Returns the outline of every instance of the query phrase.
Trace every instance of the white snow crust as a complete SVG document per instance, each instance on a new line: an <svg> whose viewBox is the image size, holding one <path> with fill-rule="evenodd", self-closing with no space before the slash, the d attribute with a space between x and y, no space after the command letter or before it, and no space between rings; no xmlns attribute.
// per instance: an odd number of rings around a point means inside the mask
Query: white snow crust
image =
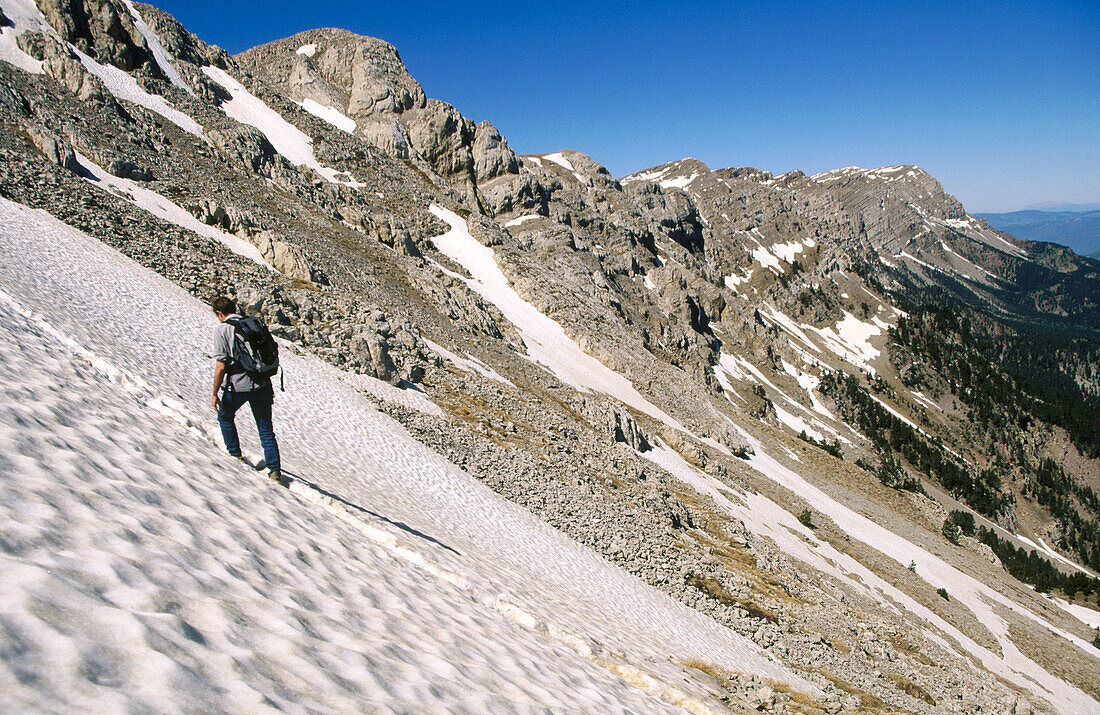
<svg viewBox="0 0 1100 715"><path fill-rule="evenodd" d="M519 226L526 222L542 218L545 218L538 214L527 214L510 220L504 224L507 228Z"/></svg>
<svg viewBox="0 0 1100 715"><path fill-rule="evenodd" d="M774 244L770 247L770 251L778 258L788 263L793 263L796 259L797 255L803 251L805 247L804 243L800 241L790 241L792 242Z"/></svg>
<svg viewBox="0 0 1100 715"><path fill-rule="evenodd" d="M75 48L70 46L88 72L98 77L115 97L143 107L163 117L187 132L199 137L203 137L203 128L191 117L177 109L163 97L146 92L129 73L110 65L102 64Z"/></svg>
<svg viewBox="0 0 1100 715"><path fill-rule="evenodd" d="M238 122L252 126L264 134L278 153L297 166L305 166L313 170L330 182L341 184L358 189L364 185L352 179L341 178L348 175L321 164L315 157L311 138L250 92L238 81L222 69L209 65L202 68L202 72L227 90L232 96L232 100L222 103L221 108L230 117Z"/></svg>
<svg viewBox="0 0 1100 715"><path fill-rule="evenodd" d="M870 363L882 353L871 344L871 339L884 334L889 325L874 316L871 322L862 321L847 311L843 311L844 318L831 327L819 328L812 325L798 323L769 304L765 303L760 308L760 313L763 318L776 324L816 353L822 353L822 349L807 333L814 333L825 348L852 364L875 374L876 370Z"/></svg>
<svg viewBox="0 0 1100 715"><path fill-rule="evenodd" d="M312 58L317 51L318 47L316 44L310 43L312 44L307 44L300 47L296 50L296 54L303 55Z"/></svg>
<svg viewBox="0 0 1100 715"><path fill-rule="evenodd" d="M354 134L357 124L355 120L349 117L338 109L321 104L311 99L306 98L303 102L295 102L306 111L348 134Z"/></svg>
<svg viewBox="0 0 1100 715"><path fill-rule="evenodd" d="M39 74L43 72L42 63L24 52L18 45L16 39L21 32L28 31L54 32L33 0L0 0L0 5L6 17L12 22L12 26L0 28L0 59L28 73Z"/></svg>
<svg viewBox="0 0 1100 715"><path fill-rule="evenodd" d="M562 152L557 152L545 155L542 158L557 164L568 170L568 171L575 172L574 168L570 161L566 158Z"/></svg>
<svg viewBox="0 0 1100 715"><path fill-rule="evenodd" d="M422 338L425 343L431 350L450 362L463 372L475 372L489 379L515 388L513 383L500 375L497 371L487 366L482 362L471 356L464 358L436 343L426 338Z"/></svg>
<svg viewBox="0 0 1100 715"><path fill-rule="evenodd" d="M751 255L763 268L771 270L777 274L786 272L778 257L766 248L761 246L752 250Z"/></svg>
<svg viewBox="0 0 1100 715"><path fill-rule="evenodd" d="M163 97L147 93L131 75L116 67L98 62L69 44L69 48L79 59L87 71L100 79L115 97L143 107L159 115L195 136L203 137L203 128L189 116L177 109ZM42 74L42 63L21 51L15 41L16 36L26 30L45 32L57 37L56 33L33 2L26 0L3 0L0 4L6 16L13 22L14 26L0 29L0 58L28 72ZM146 40L155 60L172 82L190 93L194 94L171 63L169 57L155 34L142 19L130 0L125 0L136 27Z"/></svg>
<svg viewBox="0 0 1100 715"><path fill-rule="evenodd" d="M684 189L700 175L696 172L694 172L689 176L683 175L668 179L664 179L659 182L659 185L663 188L673 188Z"/></svg>
<svg viewBox="0 0 1100 715"><path fill-rule="evenodd" d="M273 271L275 270L264 258L261 252L252 244L245 240L199 221L189 212L165 197L131 180L114 176L88 158L73 150L78 162L91 176L91 183L106 191L122 198L159 218L223 244L231 251L249 259Z"/></svg>
<svg viewBox="0 0 1100 715"><path fill-rule="evenodd" d="M18 45L16 39L19 33L18 28L4 27L0 29L0 59L22 70L32 74L43 74L42 62L25 53Z"/></svg>
<svg viewBox="0 0 1100 715"><path fill-rule="evenodd" d="M0 201L0 443L0 540L5 549L0 609L0 689L12 710L146 710L493 711L673 712L669 702L690 706L675 659L699 658L728 669L778 679L806 692L815 688L771 660L751 642L642 583L503 499L410 437L399 424L375 410L338 369L286 350L287 391L276 393L275 420L286 471L295 479L287 492L222 453L209 404L211 362L204 356L215 324L208 308L180 288L43 212ZM249 454L259 449L245 416L240 430Z"/></svg>
<svg viewBox="0 0 1100 715"><path fill-rule="evenodd" d="M936 614L846 554L841 553L800 523L793 515L762 495L736 491L687 463L679 454L662 444L644 455L712 499L756 533L771 538L782 551L881 603L883 608L896 612L900 607L925 623L927 634L949 649L975 657L987 670L1051 701L1060 713L1093 713L1100 704L1085 693L1054 676L1023 655L1010 639L1008 624L997 613L998 608L1010 609L1100 660L1091 644L1055 627L1028 610L919 547L834 500L768 455L759 441L746 435L755 451L749 462L757 471L805 499L816 510L830 517L844 532L902 564L916 563L916 573L933 587L947 587L951 597L963 603L987 627L1000 646L1001 654L984 648Z"/></svg>
<svg viewBox="0 0 1100 715"><path fill-rule="evenodd" d="M559 165L572 173L577 180L582 183L587 183L585 177L578 173L574 168L571 162L566 158L562 152L557 152L545 155L542 158Z"/></svg>

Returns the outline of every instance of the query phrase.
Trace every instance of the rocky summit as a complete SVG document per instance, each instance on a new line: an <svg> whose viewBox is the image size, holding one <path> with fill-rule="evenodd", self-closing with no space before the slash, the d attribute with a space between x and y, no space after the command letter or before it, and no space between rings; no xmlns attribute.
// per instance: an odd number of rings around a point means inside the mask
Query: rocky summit
<svg viewBox="0 0 1100 715"><path fill-rule="evenodd" d="M169 659L198 643L212 655L151 675L176 709L553 710L739 712L1097 712L1100 702L1100 264L1053 244L1016 239L975 217L918 166L848 167L813 175L709 166L689 158L615 178L596 158L566 148L520 157L491 122L474 123L441 99L428 98L390 43L338 29L314 29L230 56L154 6L123 0L0 0L0 192L8 218L32 209L44 224L93 238L202 302L227 292L247 314L262 316L288 352L368 406L347 424L392 424L430 463L474 479L545 532L675 613L717 637L676 642L660 623L628 626L661 645L631 648L622 608L593 609L590 632L571 631L512 605L525 584L482 566L494 558L420 538L426 557L393 546L404 565L394 590L446 575L448 602L505 615L518 648L574 660L576 681L531 667L518 673L458 660L441 667L397 632L423 616L415 606L371 643L394 646L364 656L353 634L321 638L334 623L361 623L362 584L335 581L327 598L293 595L302 628L293 636L339 651L315 676L282 677L248 659L276 640L217 640L189 623L183 640L147 634L100 651L101 637L29 585L0 586L0 684L26 710L149 708L142 670L113 667L141 647ZM288 495L254 479L264 498L343 513L296 557L310 569L367 532L391 546L420 533L414 523L383 516L364 471L414 484L407 459L300 477ZM71 446L64 431L42 455L17 438L40 417L1 411L0 550L23 570L37 562L24 521L45 512L22 478L38 463L47 475ZM112 581L107 569L84 587L141 620L232 602L226 581L149 605ZM13 268L0 274L0 306L30 305L33 280ZM264 592L270 563L255 554L224 568ZM82 315L79 302L10 313L63 326ZM102 512L124 518L126 499L156 500L156 481L116 492ZM135 541L183 538L152 516L125 526ZM395 696L429 670L462 684ZM235 533L265 515L210 504ZM72 424L109 422L113 404L104 396ZM495 643L478 610L454 621ZM714 645L725 637L758 655L738 662ZM72 693L51 683L82 652ZM434 641L455 645L459 631L435 624ZM436 500L410 490L393 509ZM317 384L287 373L287 395ZM324 435L335 452L359 430ZM477 706L455 699L464 688L487 694ZM217 616L239 624L260 617L230 609ZM206 372L185 375L209 401ZM50 331L19 327L19 346ZM218 667L233 673L232 685L207 676ZM184 430L166 416L147 429ZM547 598L567 612L578 595ZM605 700L558 700L573 695L603 692ZM90 539L79 547L97 554L108 541ZM569 565L545 564L566 582ZM54 635L31 638L32 620ZM135 547L129 567L150 563ZM397 609L401 595L373 599ZM15 371L0 379L16 395Z"/></svg>

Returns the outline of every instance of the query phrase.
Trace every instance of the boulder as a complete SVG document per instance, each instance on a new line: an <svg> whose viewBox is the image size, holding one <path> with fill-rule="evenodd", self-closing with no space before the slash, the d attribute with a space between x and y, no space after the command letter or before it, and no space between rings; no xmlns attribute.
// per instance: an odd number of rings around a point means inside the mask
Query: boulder
<svg viewBox="0 0 1100 715"><path fill-rule="evenodd" d="M36 124L24 126L24 131L33 144L46 160L55 165L75 173L79 173L81 168L71 147L62 139L53 134L43 127Z"/></svg>
<svg viewBox="0 0 1100 715"><path fill-rule="evenodd" d="M506 174L519 174L519 162L518 158L501 135L498 129L487 121L482 121L476 125L471 149L474 162L474 169L476 181L480 184L496 177Z"/></svg>
<svg viewBox="0 0 1100 715"><path fill-rule="evenodd" d="M235 124L229 127L208 130L207 135L215 147L229 159L243 166L247 171L265 176L270 174L275 161L276 151L264 134L253 127L241 124Z"/></svg>
<svg viewBox="0 0 1100 715"><path fill-rule="evenodd" d="M129 160L121 157L114 157L108 161L105 167L108 172L115 176L131 180L144 182L151 181L154 177L152 172L148 167L140 166Z"/></svg>
<svg viewBox="0 0 1100 715"><path fill-rule="evenodd" d="M401 159L408 159L412 156L409 137L405 127L396 119L385 119L378 121L359 123L358 132L374 146L386 154Z"/></svg>
<svg viewBox="0 0 1100 715"><path fill-rule="evenodd" d="M461 175L465 177L470 175L473 169L473 158L468 148L473 136L473 124L459 113L453 106L438 100L428 100L425 108L404 118L404 123L412 144L420 155L442 176Z"/></svg>
<svg viewBox="0 0 1100 715"><path fill-rule="evenodd" d="M324 273L311 265L305 252L300 248L287 243L275 237L274 231L266 230L258 233L251 237L252 243L258 248L265 258L274 268L288 277L320 284L327 284L328 280Z"/></svg>
<svg viewBox="0 0 1100 715"><path fill-rule="evenodd" d="M636 451L643 452L651 448L649 443L640 427L625 406L602 396L588 395L582 400L581 411L592 423L595 430L606 436L611 443L621 442L626 444Z"/></svg>
<svg viewBox="0 0 1100 715"><path fill-rule="evenodd" d="M390 354L388 344L376 333L369 330L363 330L352 340L352 353L354 358L374 376L380 380L393 381L397 379L397 369Z"/></svg>

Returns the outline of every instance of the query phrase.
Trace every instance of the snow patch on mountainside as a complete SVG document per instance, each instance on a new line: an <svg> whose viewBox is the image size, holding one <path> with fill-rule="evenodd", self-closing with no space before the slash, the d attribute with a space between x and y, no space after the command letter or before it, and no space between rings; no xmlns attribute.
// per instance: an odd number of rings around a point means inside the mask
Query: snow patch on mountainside
<svg viewBox="0 0 1100 715"><path fill-rule="evenodd" d="M348 134L353 134L357 126L356 121L346 115L338 109L321 104L308 98L301 102L295 102L306 111Z"/></svg>
<svg viewBox="0 0 1100 715"><path fill-rule="evenodd" d="M794 516L761 495L737 491L687 463L679 454L662 444L644 455L713 500L756 533L771 538L782 551L878 601L884 608L897 612L899 606L943 634L937 638L945 647L977 658L987 669L1028 690L1048 698L1061 713L1093 713L1098 703L1080 690L1057 678L1023 655L1012 642L1007 623L995 611L1003 606L1029 619L1052 634L1066 639L1094 658L1100 656L1089 643L1055 627L1038 616L901 537L839 503L769 456L760 443L751 439L755 452L749 462L757 471L800 496L850 535L902 564L916 563L916 573L933 587L948 587L951 597L964 603L988 629L1002 648L1000 655L983 647L936 614L846 554L840 552L803 525Z"/></svg>
<svg viewBox="0 0 1100 715"><path fill-rule="evenodd" d="M671 188L684 189L700 175L696 172L694 172L689 176L684 175L669 179L662 179L658 184L663 188Z"/></svg>
<svg viewBox="0 0 1100 715"><path fill-rule="evenodd" d="M163 97L146 92L130 74L114 66L102 64L70 45L70 50L75 53L87 71L101 80L110 92L117 98L143 107L159 115L178 126L185 131L199 137L203 137L203 127L188 115L177 109Z"/></svg>
<svg viewBox="0 0 1100 715"><path fill-rule="evenodd" d="M172 83L194 97L194 92L176 69L157 35L146 23L135 6L132 0L123 0L131 16L136 28L145 40L148 47L152 53L157 64Z"/></svg>
<svg viewBox="0 0 1100 715"><path fill-rule="evenodd" d="M581 183L586 183L587 181L584 177L575 170L571 162L566 158L562 152L557 152L545 155L542 158L557 164L562 167L571 172L574 177Z"/></svg>
<svg viewBox="0 0 1100 715"><path fill-rule="evenodd" d="M1007 623L996 613L998 607L1007 608L1028 619L1053 635L1065 639L1090 656L1100 660L1100 653L1087 642L1052 625L1032 612L926 551L838 502L768 455L761 445L754 444L755 453L749 460L757 470L805 499L818 510L827 515L844 531L901 564L915 563L915 572L931 586L947 588L953 598L965 604L990 631L1002 648L1000 655L981 647L931 611L875 576L877 586L894 601L928 622L962 647L962 651L975 656L991 671L1031 690L1037 688L1063 712L1090 712L1098 703L1076 688L1053 676L1022 654L1013 643Z"/></svg>
<svg viewBox="0 0 1100 715"><path fill-rule="evenodd" d="M526 222L539 219L544 217L538 214L527 214L510 220L505 223L505 227L511 228L519 226Z"/></svg>
<svg viewBox="0 0 1100 715"><path fill-rule="evenodd" d="M0 60L8 63L26 72L33 74L43 74L42 62L25 53L17 44L18 28L4 27L0 29Z"/></svg>
<svg viewBox="0 0 1100 715"><path fill-rule="evenodd" d="M364 185L350 178L346 174L325 166L315 159L311 138L250 92L239 82L222 69L208 65L202 68L202 72L229 92L233 99L221 104L221 108L230 118L253 127L262 132L278 153L297 166L305 166L313 170L330 182L341 184L358 189Z"/></svg>
<svg viewBox="0 0 1100 715"><path fill-rule="evenodd" d="M426 338L422 338L427 346L434 352L450 362L463 372L475 372L489 379L511 387L516 387L513 383L502 376L494 370L472 356L464 358L436 343Z"/></svg>
<svg viewBox="0 0 1100 715"><path fill-rule="evenodd" d="M33 0L0 0L0 6L5 16L11 21L12 26L0 28L0 59L31 74L39 74L43 72L42 63L24 52L17 44L17 36L26 31L47 32L55 34Z"/></svg>
<svg viewBox="0 0 1100 715"><path fill-rule="evenodd" d="M767 321L777 325L814 352L821 353L822 349L808 334L814 334L824 348L856 366L876 375L876 370L871 364L882 352L871 343L871 339L883 335L890 325L874 317L871 322L862 321L846 311L842 311L845 317L833 326L822 328L807 324L798 323L769 304L765 304L760 307L760 315Z"/></svg>
<svg viewBox="0 0 1100 715"><path fill-rule="evenodd" d="M275 270L265 259L258 248L243 239L201 222L183 208L161 195L140 185L132 180L114 176L78 152L74 152L79 163L90 175L92 184L137 206L159 218L205 237L221 243L233 252L249 259L273 271Z"/></svg>
<svg viewBox="0 0 1100 715"><path fill-rule="evenodd" d="M438 250L466 269L473 278L464 280L473 290L498 308L521 333L530 358L547 368L561 381L581 391L595 391L609 395L680 431L688 432L681 424L644 398L627 379L584 352L565 332L561 325L540 311L516 293L497 264L492 249L481 244L470 233L465 221L452 211L433 205L429 210L452 228L447 233L432 239Z"/></svg>

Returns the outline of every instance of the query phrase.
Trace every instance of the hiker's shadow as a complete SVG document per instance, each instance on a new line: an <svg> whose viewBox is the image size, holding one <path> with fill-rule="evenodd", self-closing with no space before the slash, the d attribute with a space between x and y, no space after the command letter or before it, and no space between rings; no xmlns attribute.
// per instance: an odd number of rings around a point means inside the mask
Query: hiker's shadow
<svg viewBox="0 0 1100 715"><path fill-rule="evenodd" d="M402 522L391 519L383 515L348 501L338 495L334 494L296 473L283 469L281 473L309 486L309 487L351 509L382 521L395 527L413 536L417 537L449 551L456 555L461 556L460 552L435 538L420 531Z"/></svg>

